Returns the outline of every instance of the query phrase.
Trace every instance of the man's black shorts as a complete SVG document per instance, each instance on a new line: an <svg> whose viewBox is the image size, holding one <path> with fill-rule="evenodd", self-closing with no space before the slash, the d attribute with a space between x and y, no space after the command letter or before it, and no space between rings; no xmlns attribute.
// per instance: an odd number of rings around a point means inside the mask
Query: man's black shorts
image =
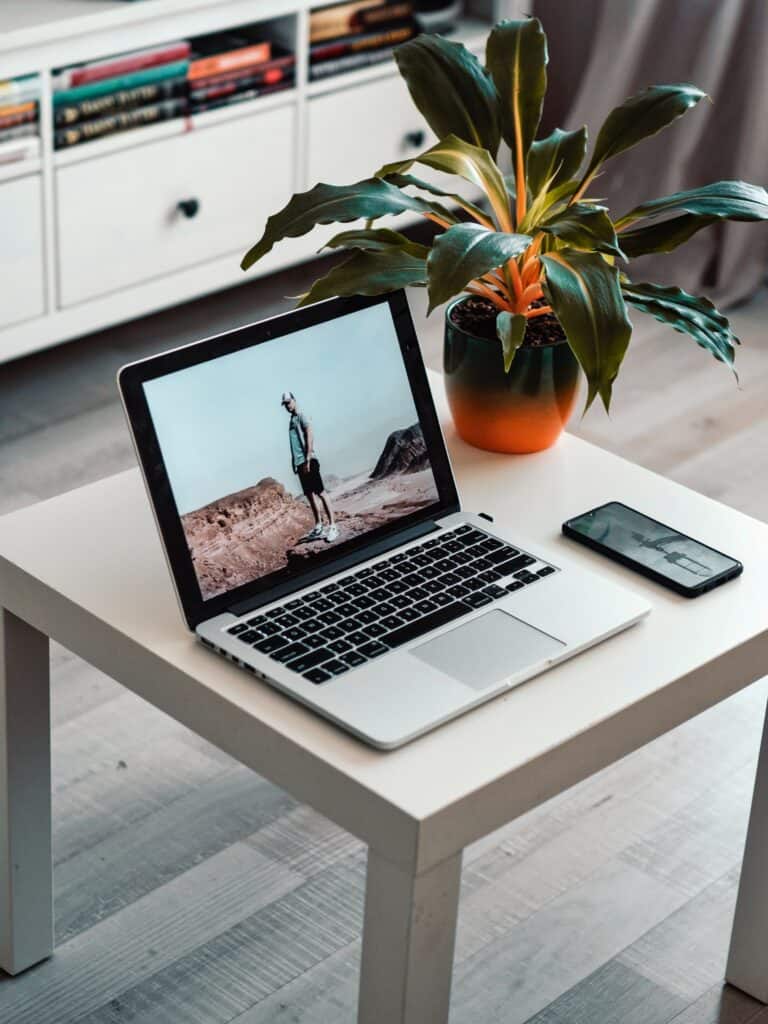
<svg viewBox="0 0 768 1024"><path fill-rule="evenodd" d="M319 467L318 459L312 458L309 464L309 468L305 473L300 466L298 475L304 495L319 494L325 490Z"/></svg>

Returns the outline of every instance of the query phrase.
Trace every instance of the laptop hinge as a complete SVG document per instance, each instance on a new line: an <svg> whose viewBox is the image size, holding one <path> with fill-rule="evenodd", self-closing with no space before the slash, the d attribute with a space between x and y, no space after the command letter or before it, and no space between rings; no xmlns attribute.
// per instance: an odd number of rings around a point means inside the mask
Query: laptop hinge
<svg viewBox="0 0 768 1024"><path fill-rule="evenodd" d="M436 521L430 520L399 531L393 535L371 543L363 549L335 559L331 562L302 574L300 578L289 579L254 596L236 603L225 610L238 617L307 586L330 577L364 562L371 558L386 552L441 528Z"/></svg>

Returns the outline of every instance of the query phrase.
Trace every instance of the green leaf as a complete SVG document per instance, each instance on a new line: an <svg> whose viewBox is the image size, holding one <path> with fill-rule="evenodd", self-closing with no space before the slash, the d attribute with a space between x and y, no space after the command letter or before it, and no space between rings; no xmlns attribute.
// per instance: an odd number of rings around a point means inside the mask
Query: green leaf
<svg viewBox="0 0 768 1024"><path fill-rule="evenodd" d="M527 318L521 314L514 314L503 310L497 315L496 324L497 334L502 343L504 366L506 374L510 369L516 352L523 342L527 325Z"/></svg>
<svg viewBox="0 0 768 1024"><path fill-rule="evenodd" d="M599 392L607 412L609 411L612 388L627 348L632 330L620 288L618 270L597 253L583 253L567 249L541 256L546 270L545 293L587 378L588 392L585 413Z"/></svg>
<svg viewBox="0 0 768 1024"><path fill-rule="evenodd" d="M597 137L594 150L585 174L583 181L591 178L602 163L646 138L653 136L699 102L707 94L690 83L652 86L632 96L608 115Z"/></svg>
<svg viewBox="0 0 768 1024"><path fill-rule="evenodd" d="M540 192L533 200L518 228L519 231L528 232L534 230L545 216L547 212L557 206L560 211L565 208L565 200L570 199L578 186L578 180L570 179L551 189L546 189Z"/></svg>
<svg viewBox="0 0 768 1024"><path fill-rule="evenodd" d="M501 100L500 111L502 136L514 154L520 153L520 166L524 169L527 156L539 124L546 87L547 42L540 21L534 17L520 20L505 20L496 25L489 35L486 50L486 63Z"/></svg>
<svg viewBox="0 0 768 1024"><path fill-rule="evenodd" d="M299 307L332 297L356 295L378 295L410 285L423 285L426 280L426 263L424 259L393 249L373 252L358 252L333 268L326 275L315 281L308 292L300 297Z"/></svg>
<svg viewBox="0 0 768 1024"><path fill-rule="evenodd" d="M397 250L425 260L429 252L429 247L411 240L400 232L385 228L375 229L355 229L340 233L331 238L322 248L338 248L357 249L367 251L386 251Z"/></svg>
<svg viewBox="0 0 768 1024"><path fill-rule="evenodd" d="M481 188L488 197L500 227L505 230L511 230L512 226L508 197L502 173L488 151L470 144L453 135L449 135L423 153L415 157L385 165L376 172L376 179L386 179L395 174L406 174L415 163L423 164L443 173L454 174Z"/></svg>
<svg viewBox="0 0 768 1024"><path fill-rule="evenodd" d="M548 189L552 189L574 177L578 172L585 155L587 142L587 127L583 126L570 132L557 128L546 138L532 142L528 156L527 175L528 186L532 197L536 197L549 181Z"/></svg>
<svg viewBox="0 0 768 1024"><path fill-rule="evenodd" d="M643 218L677 210L710 218L743 221L758 221L768 219L768 194L763 187L736 180L728 180L711 183L702 187L679 192L640 204L619 219L616 223L619 227Z"/></svg>
<svg viewBox="0 0 768 1024"><path fill-rule="evenodd" d="M490 231L480 225L467 223L453 226L435 237L427 262L429 302L428 314L438 305L461 292L470 281L504 264L510 259L522 253L531 241L530 236Z"/></svg>
<svg viewBox="0 0 768 1024"><path fill-rule="evenodd" d="M284 208L268 218L262 238L246 253L241 263L242 270L246 270L270 251L276 242L284 238L301 236L320 224L352 221L363 218L375 218L388 214L396 214L409 210L421 213L433 211L432 205L422 199L408 195L393 185L376 177L349 185L339 186L320 183L305 193L295 194Z"/></svg>
<svg viewBox="0 0 768 1024"><path fill-rule="evenodd" d="M394 56L414 103L439 139L451 135L488 151L495 157L498 150L500 138L498 99L493 83L475 56L461 44L449 41L440 36L424 34L396 48Z"/></svg>
<svg viewBox="0 0 768 1024"><path fill-rule="evenodd" d="M623 250L628 258L632 258L651 253L668 253L684 243L698 231L714 223L717 218L688 214L682 215L652 224L620 232L618 237Z"/></svg>
<svg viewBox="0 0 768 1024"><path fill-rule="evenodd" d="M427 192L433 195L445 198L456 204L467 212L480 223L490 227L494 226L488 214L479 207L458 194L446 192L436 186L413 175L407 174L392 173L387 175L384 179L400 188L414 187Z"/></svg>
<svg viewBox="0 0 768 1024"><path fill-rule="evenodd" d="M625 258L617 240L615 229L605 207L586 203L575 203L561 211L550 216L535 226L540 230L560 240L575 249L599 252L604 252L610 255Z"/></svg>
<svg viewBox="0 0 768 1024"><path fill-rule="evenodd" d="M624 282L621 290L626 301L640 310L673 327L676 331L687 334L717 359L727 365L734 371L735 345L740 343L734 334L728 319L720 313L709 299L691 295L676 287L666 287L649 283L636 283Z"/></svg>

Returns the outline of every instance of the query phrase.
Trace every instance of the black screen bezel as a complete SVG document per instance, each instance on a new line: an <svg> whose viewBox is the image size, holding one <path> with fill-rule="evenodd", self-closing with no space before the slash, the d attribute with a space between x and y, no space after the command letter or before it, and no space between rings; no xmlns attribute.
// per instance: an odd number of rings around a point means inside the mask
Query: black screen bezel
<svg viewBox="0 0 768 1024"><path fill-rule="evenodd" d="M614 500L607 502L571 518L562 524L562 531L564 535L600 553L622 565L629 568L685 597L696 597L741 574L744 565L739 560L687 534L675 527L670 526L622 502ZM619 506L655 525L676 533L682 537L730 561L732 565L724 569L715 576L691 586L687 586L667 575L651 568L623 553L578 531L573 524L597 513L610 506Z"/></svg>
<svg viewBox="0 0 768 1024"><path fill-rule="evenodd" d="M333 299L221 334L127 365L118 372L118 385L185 619L192 630L199 623L253 599L266 598L274 591L294 590L323 575L323 566L331 573L342 557L349 564L364 560L369 547L414 526L459 511L459 499L405 293L401 290L380 296ZM283 569L203 601L143 387L145 382L251 347L384 302L389 306L438 492L438 500L424 509L341 545L336 545L300 572ZM364 380L365 366L360 367L360 380Z"/></svg>

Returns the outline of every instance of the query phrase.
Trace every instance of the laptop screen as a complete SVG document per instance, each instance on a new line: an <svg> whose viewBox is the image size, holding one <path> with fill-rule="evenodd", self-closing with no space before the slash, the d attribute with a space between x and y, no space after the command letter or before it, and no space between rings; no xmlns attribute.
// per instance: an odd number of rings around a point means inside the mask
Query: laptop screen
<svg viewBox="0 0 768 1024"><path fill-rule="evenodd" d="M300 573L350 548L371 534L388 529L439 502L438 489L389 303L384 301L263 341L143 381L144 395L203 602L286 570Z"/></svg>

